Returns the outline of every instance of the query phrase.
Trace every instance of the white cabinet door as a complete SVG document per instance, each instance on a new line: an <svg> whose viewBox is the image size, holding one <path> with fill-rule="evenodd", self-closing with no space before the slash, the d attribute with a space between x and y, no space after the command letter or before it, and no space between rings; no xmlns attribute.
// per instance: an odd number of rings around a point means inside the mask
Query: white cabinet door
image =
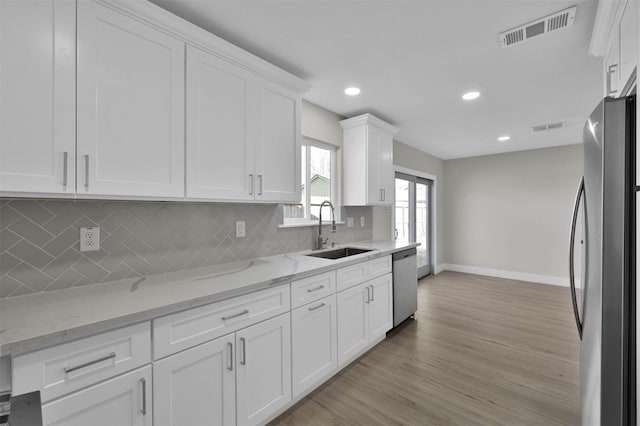
<svg viewBox="0 0 640 426"><path fill-rule="evenodd" d="M241 426L259 424L288 403L291 399L291 341L290 312L236 332L236 345L237 425Z"/></svg>
<svg viewBox="0 0 640 426"><path fill-rule="evenodd" d="M308 389L320 383L334 372L337 368L337 334L336 295L332 295L299 308L292 311L292 364L293 394L295 398Z"/></svg>
<svg viewBox="0 0 640 426"><path fill-rule="evenodd" d="M50 426L152 426L152 422L151 367L147 366L140 369L77 392L42 406L43 425Z"/></svg>
<svg viewBox="0 0 640 426"><path fill-rule="evenodd" d="M300 202L301 192L300 184L301 144L300 136L301 132L300 116L301 102L299 95L263 80L258 103L260 114L258 121L258 139L256 153L256 171L255 196L256 200L280 202Z"/></svg>
<svg viewBox="0 0 640 426"><path fill-rule="evenodd" d="M186 194L188 198L239 200L253 200L254 164L254 129L249 127L249 122L255 121L255 102L249 102L249 93L253 88L256 78L248 72L217 57L189 46L187 50L187 115L187 173Z"/></svg>
<svg viewBox="0 0 640 426"><path fill-rule="evenodd" d="M44 0L40 1L2 0L0 4L0 51L2 56L0 62L0 192L20 192L49 194L75 194L75 1L65 0Z"/></svg>
<svg viewBox="0 0 640 426"><path fill-rule="evenodd" d="M367 130L367 155L368 159L367 164L367 200L369 205L378 205L383 204L382 171L381 157L382 153L383 139L383 132L370 125Z"/></svg>
<svg viewBox="0 0 640 426"><path fill-rule="evenodd" d="M607 48L604 60L604 78L605 96L619 96L621 90L620 85L620 58L619 31L614 28L614 34L612 35L610 43Z"/></svg>
<svg viewBox="0 0 640 426"><path fill-rule="evenodd" d="M371 290L370 297L370 301L368 305L369 311L369 341L373 341L377 338L385 335L387 331L391 329L393 325L392 286L392 274L388 274L372 280L367 283Z"/></svg>
<svg viewBox="0 0 640 426"><path fill-rule="evenodd" d="M385 132L380 132L379 138L379 152L378 156L379 160L378 172L379 178L379 185L382 190L382 199L381 204L390 206L393 205L393 190L395 179L394 180L393 161L393 139L391 135Z"/></svg>
<svg viewBox="0 0 640 426"><path fill-rule="evenodd" d="M369 296L365 283L346 290L337 294L338 348L338 358L339 366L343 366L357 356L367 347L368 341L368 304Z"/></svg>
<svg viewBox="0 0 640 426"><path fill-rule="evenodd" d="M154 377L154 426L172 426L231 425L235 424L235 366L233 354L235 342L234 333L161 360L154 363L153 369Z"/></svg>
<svg viewBox="0 0 640 426"><path fill-rule="evenodd" d="M620 85L622 90L629 87L630 79L634 69L637 67L638 59L638 0L628 0L619 26L620 36Z"/></svg>
<svg viewBox="0 0 640 426"><path fill-rule="evenodd" d="M184 44L162 32L92 1L81 1L77 3L78 19L77 92L78 108L77 133L78 195L150 197L184 197Z"/></svg>

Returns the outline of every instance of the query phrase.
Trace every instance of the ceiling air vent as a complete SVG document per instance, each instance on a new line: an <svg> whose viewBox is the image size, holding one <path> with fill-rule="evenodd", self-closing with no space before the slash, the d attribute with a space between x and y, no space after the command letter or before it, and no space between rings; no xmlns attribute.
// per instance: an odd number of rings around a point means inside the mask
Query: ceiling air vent
<svg viewBox="0 0 640 426"><path fill-rule="evenodd" d="M566 126L566 122L558 122L556 123L550 123L541 125L533 126L532 128L533 132L549 131L551 130L560 129Z"/></svg>
<svg viewBox="0 0 640 426"><path fill-rule="evenodd" d="M577 5L569 8L517 27L499 34L500 45L505 48L543 34L561 29L570 26L574 23Z"/></svg>

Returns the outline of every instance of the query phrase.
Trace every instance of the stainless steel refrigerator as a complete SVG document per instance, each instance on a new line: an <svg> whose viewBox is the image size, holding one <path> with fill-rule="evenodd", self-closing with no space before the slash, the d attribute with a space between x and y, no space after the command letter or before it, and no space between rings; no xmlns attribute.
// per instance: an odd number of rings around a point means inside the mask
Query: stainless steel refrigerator
<svg viewBox="0 0 640 426"><path fill-rule="evenodd" d="M635 229L636 225L635 144L635 95L623 98L606 98L596 107L584 127L584 176L580 182L575 204L571 229L570 260L570 279L572 300L578 333L581 339L581 401L582 425L636 425L635 284ZM582 251L581 271L575 267L575 250ZM576 281L576 273L582 278Z"/></svg>

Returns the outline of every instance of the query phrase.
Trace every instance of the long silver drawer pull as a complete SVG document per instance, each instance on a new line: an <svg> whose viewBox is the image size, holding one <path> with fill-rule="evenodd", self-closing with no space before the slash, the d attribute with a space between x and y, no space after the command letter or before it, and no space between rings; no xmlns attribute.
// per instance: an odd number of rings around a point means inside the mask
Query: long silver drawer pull
<svg viewBox="0 0 640 426"><path fill-rule="evenodd" d="M254 176L253 174L249 174L250 180L250 186L249 195L253 195L254 181Z"/></svg>
<svg viewBox="0 0 640 426"><path fill-rule="evenodd" d="M322 289L326 286L323 285L321 285L312 289L307 289L308 293L314 292Z"/></svg>
<svg viewBox="0 0 640 426"><path fill-rule="evenodd" d="M68 182L68 152L64 152L63 155L63 186L66 187Z"/></svg>
<svg viewBox="0 0 640 426"><path fill-rule="evenodd" d="M229 371L233 371L233 344L230 342L228 342L227 345L229 349L229 364L227 368Z"/></svg>
<svg viewBox="0 0 640 426"><path fill-rule="evenodd" d="M321 303L320 305L313 307L308 308L309 311L314 311L323 307L327 305L325 303Z"/></svg>
<svg viewBox="0 0 640 426"><path fill-rule="evenodd" d="M263 191L263 177L260 173L258 176L259 180L259 190L258 195L262 195Z"/></svg>
<svg viewBox="0 0 640 426"><path fill-rule="evenodd" d="M84 154L85 164L85 188L88 188L89 186L89 161L89 156L87 153L85 156Z"/></svg>
<svg viewBox="0 0 640 426"><path fill-rule="evenodd" d="M147 414L146 391L146 379L142 378L141 377L140 381L142 388L142 407L141 411L140 411L142 415L146 415Z"/></svg>
<svg viewBox="0 0 640 426"><path fill-rule="evenodd" d="M245 338L240 338L240 342L242 347L242 352L241 363L242 365L246 365L246 342Z"/></svg>
<svg viewBox="0 0 640 426"><path fill-rule="evenodd" d="M245 309L245 310L239 313L232 315L224 317L222 317L222 320L225 321L238 317L242 316L249 313L249 310Z"/></svg>
<svg viewBox="0 0 640 426"><path fill-rule="evenodd" d="M374 301L374 296L375 298L374 291L374 286L372 285L370 285L371 289L371 301Z"/></svg>
<svg viewBox="0 0 640 426"><path fill-rule="evenodd" d="M366 287L367 293L367 297L365 303L369 303L370 301L370 287L368 286Z"/></svg>
<svg viewBox="0 0 640 426"><path fill-rule="evenodd" d="M85 363L74 367L68 368L64 368L65 375L66 374L67 374L80 369L111 359L112 359L116 357L116 353L115 352L111 352L110 354L101 358L91 361Z"/></svg>

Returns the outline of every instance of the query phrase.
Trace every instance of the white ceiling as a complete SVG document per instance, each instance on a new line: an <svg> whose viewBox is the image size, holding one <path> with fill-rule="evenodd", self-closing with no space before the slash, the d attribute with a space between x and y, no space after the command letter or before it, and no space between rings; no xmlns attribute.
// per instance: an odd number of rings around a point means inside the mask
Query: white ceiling
<svg viewBox="0 0 640 426"><path fill-rule="evenodd" d="M602 91L601 60L587 55L597 5L597 1L567 0L439 0L409 1L267 0L257 1L151 0L157 4L244 49L308 81L312 86L305 99L347 117L369 112L400 128L396 139L443 159L448 159L579 143L584 122L599 100ZM574 26L504 49L499 46L498 33L576 4L578 5ZM561 121L568 122L565 129L533 134L530 126ZM474 102L461 101L461 95L472 89L479 90L483 95ZM362 88L361 96L345 96L342 90L351 84ZM503 143L496 141L500 135L511 135L511 141Z"/></svg>

